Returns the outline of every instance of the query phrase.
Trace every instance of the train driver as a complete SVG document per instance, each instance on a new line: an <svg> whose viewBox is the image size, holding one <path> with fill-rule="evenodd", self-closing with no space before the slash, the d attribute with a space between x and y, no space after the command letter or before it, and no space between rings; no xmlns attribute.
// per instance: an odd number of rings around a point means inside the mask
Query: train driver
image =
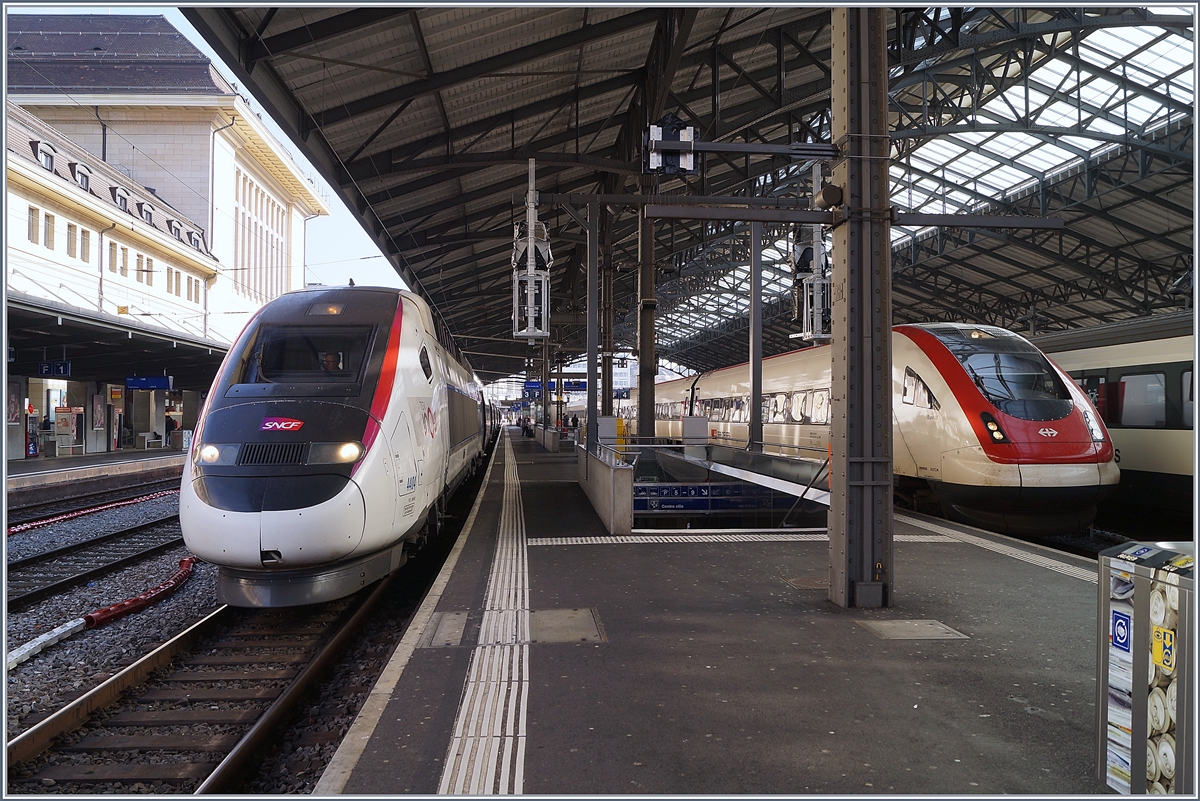
<svg viewBox="0 0 1200 801"><path fill-rule="evenodd" d="M329 372L335 372L340 370L338 353L334 351L328 351L323 354L322 361L322 370Z"/></svg>

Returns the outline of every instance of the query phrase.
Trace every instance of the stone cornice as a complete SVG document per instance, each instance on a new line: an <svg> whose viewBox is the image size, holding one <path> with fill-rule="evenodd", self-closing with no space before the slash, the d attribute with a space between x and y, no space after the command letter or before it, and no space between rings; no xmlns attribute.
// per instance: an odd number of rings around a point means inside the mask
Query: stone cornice
<svg viewBox="0 0 1200 801"><path fill-rule="evenodd" d="M291 201L300 204L307 214L329 215L329 207L286 150L247 103L238 95L215 94L87 93L9 93L8 101L23 107L52 106L155 108L161 109L180 108L212 111L214 128L221 127L234 118L234 127L245 148L268 174L292 195Z"/></svg>

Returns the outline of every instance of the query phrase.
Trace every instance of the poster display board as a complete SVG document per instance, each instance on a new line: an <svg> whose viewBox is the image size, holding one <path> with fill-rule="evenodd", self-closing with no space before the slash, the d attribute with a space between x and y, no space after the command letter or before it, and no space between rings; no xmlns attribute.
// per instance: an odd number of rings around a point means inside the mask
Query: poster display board
<svg viewBox="0 0 1200 801"><path fill-rule="evenodd" d="M1099 569L1100 603L1097 671L1098 775L1110 787L1122 794L1192 794L1195 789L1194 764L1191 756L1193 732L1193 689L1188 661L1195 623L1191 618L1194 558L1193 543L1130 543L1102 552Z"/></svg>

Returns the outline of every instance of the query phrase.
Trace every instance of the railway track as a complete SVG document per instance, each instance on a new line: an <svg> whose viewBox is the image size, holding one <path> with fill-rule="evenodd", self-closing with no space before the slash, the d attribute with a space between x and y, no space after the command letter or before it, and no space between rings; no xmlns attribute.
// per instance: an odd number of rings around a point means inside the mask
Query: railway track
<svg viewBox="0 0 1200 801"><path fill-rule="evenodd" d="M107 534L8 563L6 570L6 593L9 613L20 611L39 601L124 566L147 558L183 543L176 513L140 525Z"/></svg>
<svg viewBox="0 0 1200 801"><path fill-rule="evenodd" d="M223 607L8 743L9 793L129 792L136 785L159 792L192 793L237 792L253 774L279 726L290 724L325 671L336 661L389 585L390 577L356 595L325 605L276 609L239 609Z"/></svg>
<svg viewBox="0 0 1200 801"><path fill-rule="evenodd" d="M57 500L8 508L7 524L10 527L77 512L82 512L114 503L145 498L160 492L179 489L179 478L150 482L137 487L88 493Z"/></svg>

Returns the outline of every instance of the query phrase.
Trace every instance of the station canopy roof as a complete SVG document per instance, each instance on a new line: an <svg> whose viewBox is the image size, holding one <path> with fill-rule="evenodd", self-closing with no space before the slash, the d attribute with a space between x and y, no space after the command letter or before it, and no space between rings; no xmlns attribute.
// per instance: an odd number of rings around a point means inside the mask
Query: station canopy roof
<svg viewBox="0 0 1200 801"><path fill-rule="evenodd" d="M532 349L511 337L512 224L522 219L528 158L537 158L538 190L545 194L638 194L644 127L667 111L680 117L702 141L777 144L830 141L830 10L822 7L478 7L372 8L190 8L183 11L342 195L409 284L429 299L484 380L519 372ZM1180 309L1190 299L1193 249L1194 9L1164 8L916 8L889 10L891 202L896 211L1056 217L1064 229L892 226L894 322L949 320L996 324L1024 332L1065 330ZM748 224L661 220L655 225L659 356L694 370L708 370L747 358ZM812 162L776 155L708 154L692 177L655 177L649 191L667 195L759 197L804 207L811 194ZM584 350L585 256L584 231L561 207L543 202L538 218L548 224L555 257L551 293L556 345L568 362ZM764 256L764 348L768 355L794 348L789 252L810 230L767 223ZM614 266L615 349L637 347L637 208L611 202L611 250L600 257Z"/></svg>
<svg viewBox="0 0 1200 801"><path fill-rule="evenodd" d="M229 346L225 343L172 331L128 317L118 317L10 290L7 294L7 316L10 375L39 376L39 362L71 362L70 380L109 383L116 377L171 376L174 390L207 391Z"/></svg>

